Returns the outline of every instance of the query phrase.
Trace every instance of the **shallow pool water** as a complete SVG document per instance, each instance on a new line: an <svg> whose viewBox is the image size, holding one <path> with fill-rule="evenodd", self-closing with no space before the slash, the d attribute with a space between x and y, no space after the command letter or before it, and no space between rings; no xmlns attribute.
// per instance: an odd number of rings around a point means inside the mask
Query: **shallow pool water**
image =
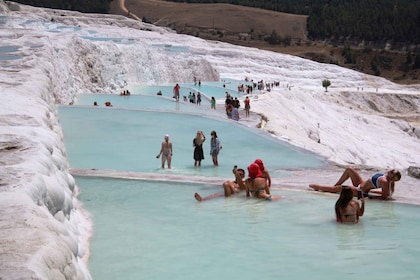
<svg viewBox="0 0 420 280"><path fill-rule="evenodd" d="M210 110L210 102L203 101L201 105L192 104L188 102L177 102L172 98L164 96L148 95L136 95L122 96L114 94L80 94L76 103L76 105L93 106L94 102L97 102L98 107L106 107L104 102L109 101L113 106L113 107L125 109L147 109L157 111L173 111L187 113L192 113L201 114L204 109L206 115L220 116L221 113Z"/></svg>
<svg viewBox="0 0 420 280"><path fill-rule="evenodd" d="M273 177L284 174L283 170L305 168L315 168L325 165L325 160L315 155L286 144L266 133L252 129L233 121L218 117L204 116L200 114L152 111L148 110L132 110L112 108L102 108L66 106L59 108L60 121L64 131L64 139L71 167L81 169L102 169L169 174L202 176L224 178L232 176L231 170L234 165L245 168L257 158L261 158ZM161 161L155 157L159 153L164 134L169 134L172 142L174 151L171 170L160 168ZM193 150L192 142L198 130L203 131L207 138L203 145L204 159L200 167L194 167ZM223 148L219 155L219 166L214 168L210 155L210 133L213 129L217 132Z"/></svg>
<svg viewBox="0 0 420 280"><path fill-rule="evenodd" d="M209 102L212 97L214 97L217 99L226 99L226 93L228 93L233 97L237 97L237 98L245 96L245 92L238 92L238 85L242 84L245 85L248 83L240 81L239 80L236 84L231 81L229 83L219 82L203 82L200 87L198 84L180 84L180 96L183 100L183 96L188 97L190 92L197 94L199 91L203 96L202 100ZM169 97L173 97L173 90L175 83L170 85L157 85L153 86L141 85L129 85L128 90L133 94L147 94L156 95L160 90L164 96ZM254 93L258 93L260 91L254 90Z"/></svg>
<svg viewBox="0 0 420 280"><path fill-rule="evenodd" d="M93 279L221 279L314 279L416 279L420 272L417 261L420 257L420 245L417 237L420 227L419 207L368 200L365 215L357 225L336 224L334 220L334 204L337 196L278 190L272 190L273 194L283 196L282 200L269 202L255 199L246 199L243 193L231 198L220 197L204 202L197 202L192 195L196 192L206 195L221 191L220 185L193 184L76 177L77 184L82 186L81 201L92 216L94 223L94 233L91 242L91 256L89 264Z"/></svg>
<svg viewBox="0 0 420 280"><path fill-rule="evenodd" d="M223 191L221 185L226 178L232 179L233 164L243 168L260 157L273 178L287 178L304 170L328 166L323 158L292 146L263 131L246 126L244 122L228 121L222 112L210 110L208 103L201 106L175 101L170 97L172 86L168 86L168 96L155 96L154 89L146 87L152 94L144 92L130 96L108 95L81 95L76 106L59 106L59 114L70 164L73 169L81 169L86 176L76 176L76 182L81 191L79 198L93 220L93 233L89 266L94 279L229 279L237 277L243 279L356 279L416 279L420 272L416 263L420 256L420 245L416 238L420 228L419 206L368 200L365 214L357 225L336 224L334 217L334 206L337 196L311 192L286 190L274 185L271 193L283 198L272 202L246 198L244 193L228 198L222 196L203 202L197 202L194 197L195 191L204 196ZM168 133L174 146L173 169L160 169L160 160L156 159L163 136ZM202 130L208 138L204 145L205 157L201 167L194 167L192 141L197 130ZM208 154L211 130L217 131L223 147L219 157L220 166L214 167ZM107 108L102 105L110 100L115 107ZM99 107L92 107L93 101L98 101ZM131 180L105 178L114 176ZM129 176L133 171L137 176Z"/></svg>

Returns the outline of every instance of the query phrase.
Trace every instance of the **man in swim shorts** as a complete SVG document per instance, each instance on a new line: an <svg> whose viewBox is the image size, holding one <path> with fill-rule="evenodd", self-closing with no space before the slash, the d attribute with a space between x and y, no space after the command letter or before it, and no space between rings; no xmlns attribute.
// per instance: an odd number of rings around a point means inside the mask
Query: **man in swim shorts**
<svg viewBox="0 0 420 280"><path fill-rule="evenodd" d="M385 200L390 198L394 192L395 187L395 183L401 179L401 174L398 170L394 169L390 170L385 173L379 173L374 175L366 180L363 180L358 172L352 167L347 167L339 179L334 186L323 186L315 184L308 185L315 190L320 190L326 192L337 193L341 192L344 183L347 179L351 179L352 183L351 189L352 189L355 197L362 192L367 195L369 192L377 194L377 196L368 196L371 198L375 198Z"/></svg>
<svg viewBox="0 0 420 280"><path fill-rule="evenodd" d="M166 161L169 169L171 168L171 160L173 153L172 147L172 143L169 140L169 136L167 133L164 137L164 141L162 142L161 149L159 153L156 157L157 158L159 158L161 154L162 156L162 163L161 167L164 168L165 164L165 160Z"/></svg>

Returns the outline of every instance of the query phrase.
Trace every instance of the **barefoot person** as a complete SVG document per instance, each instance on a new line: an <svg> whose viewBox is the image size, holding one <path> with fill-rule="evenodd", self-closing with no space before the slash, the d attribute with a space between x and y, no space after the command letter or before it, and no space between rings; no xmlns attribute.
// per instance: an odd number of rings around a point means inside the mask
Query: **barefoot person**
<svg viewBox="0 0 420 280"><path fill-rule="evenodd" d="M204 158L204 154L202 144L205 142L206 138L203 132L201 131L197 131L196 136L193 140L193 145L194 149L193 156L195 163L194 161L194 166L201 166L201 162Z"/></svg>
<svg viewBox="0 0 420 280"><path fill-rule="evenodd" d="M365 207L365 204L363 196L361 197L362 201L361 207L357 201L353 200L353 190L348 187L343 187L339 197L335 205L336 221L342 223L358 223L360 216L363 216Z"/></svg>
<svg viewBox="0 0 420 280"><path fill-rule="evenodd" d="M180 93L180 87L178 83L174 86L173 91L173 98L175 98L177 102L179 101Z"/></svg>
<svg viewBox="0 0 420 280"><path fill-rule="evenodd" d="M343 183L348 179L351 179L352 183L350 187L353 191L353 196L360 196L360 192L367 194L370 192L378 195L376 196L368 196L371 198L377 198L385 200L391 197L394 191L395 186L395 182L400 180L401 174L398 170L394 169L389 171L385 173L379 173L374 175L367 180L363 180L358 172L352 167L347 167L339 179L334 186L323 186L316 184L312 184L308 185L315 190L320 190L325 192L340 193L343 187Z"/></svg>
<svg viewBox="0 0 420 280"><path fill-rule="evenodd" d="M222 146L218 137L216 131L212 131L211 134L210 150L210 154L212 157L212 159L214 166L218 166L218 155L220 151L222 148Z"/></svg>
<svg viewBox="0 0 420 280"><path fill-rule="evenodd" d="M223 185L224 193L217 193L206 197L202 197L197 193L194 195L196 199L196 200L201 202L207 200L224 195L226 197L228 197L232 195L241 191L245 190L245 185L244 187L243 183L241 187L238 183L238 180L242 181L245 176L245 172L244 170L240 168L238 169L236 165L232 171L235 176L235 180L234 181L228 180L223 183ZM235 175L237 174L238 176Z"/></svg>
<svg viewBox="0 0 420 280"><path fill-rule="evenodd" d="M164 137L164 141L162 142L161 149L159 153L156 157L157 158L159 158L161 154L162 156L162 163L161 167L164 168L165 164L165 160L167 163L167 165L170 170L171 166L171 161L173 153L172 144L169 140L169 136L167 133Z"/></svg>

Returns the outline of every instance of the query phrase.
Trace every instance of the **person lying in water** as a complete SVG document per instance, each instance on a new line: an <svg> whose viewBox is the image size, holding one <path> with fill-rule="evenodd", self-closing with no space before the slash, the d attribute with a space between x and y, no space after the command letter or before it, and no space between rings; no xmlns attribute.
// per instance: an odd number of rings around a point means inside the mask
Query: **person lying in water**
<svg viewBox="0 0 420 280"><path fill-rule="evenodd" d="M245 186L243 184L239 185L238 182L242 182L244 177L245 177L245 170L240 168L238 169L235 165L232 171L235 176L235 180L234 181L230 180L225 181L223 184L224 193L216 193L206 197L202 197L197 193L195 193L194 198L195 196L196 200L201 202L204 201L217 197L224 195L226 197L228 197L232 195L241 191L245 190Z"/></svg>
<svg viewBox="0 0 420 280"><path fill-rule="evenodd" d="M242 183L245 188L247 197L250 197L250 193L254 198L258 198L268 200L276 200L282 198L277 196L271 196L269 187L266 178L262 177L262 173L257 163L255 162L248 166L249 178L239 183L240 186Z"/></svg>
<svg viewBox="0 0 420 280"><path fill-rule="evenodd" d="M360 197L360 193L363 193L367 196L370 192L377 195L375 196L369 196L369 198L374 198L381 199L385 200L390 198L394 192L395 187L395 183L401 179L401 174L398 170L394 169L390 170L385 173L378 173L372 176L366 180L363 180L358 172L352 167L347 167L339 179L334 186L323 186L316 184L311 184L308 186L314 189L314 190L334 193L338 193L342 191L343 184L347 179L351 179L352 183L352 186L348 186L353 190L353 195Z"/></svg>
<svg viewBox="0 0 420 280"><path fill-rule="evenodd" d="M339 197L335 205L336 221L340 223L358 223L360 216L363 216L365 207L365 204L363 194L361 198L361 207L358 202L353 199L353 190L349 187L343 187Z"/></svg>

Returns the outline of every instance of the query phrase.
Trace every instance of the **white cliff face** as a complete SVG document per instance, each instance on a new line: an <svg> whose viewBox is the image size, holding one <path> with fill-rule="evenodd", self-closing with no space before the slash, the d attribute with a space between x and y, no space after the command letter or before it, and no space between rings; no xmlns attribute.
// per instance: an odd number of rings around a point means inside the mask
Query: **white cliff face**
<svg viewBox="0 0 420 280"><path fill-rule="evenodd" d="M1 247L0 261L1 265L0 278L5 279L11 276L18 279L89 279L90 275L83 259L87 257L86 235L89 223L80 208L76 197L77 191L73 177L69 173L62 133L57 117L50 83L45 78L45 82L31 88L24 88L18 83L2 88L2 94L7 102L2 102L1 108L0 145L1 166L0 171L0 220L1 230L0 239Z"/></svg>
<svg viewBox="0 0 420 280"><path fill-rule="evenodd" d="M13 108L27 113L23 115L11 112L4 114L2 109L0 132L1 183L0 192L0 216L1 232L0 236L1 250L0 256L2 267L0 275L25 279L90 279L85 263L81 260L88 255L86 248L80 248L83 243L85 233L81 229L89 224L79 207L76 196L77 190L74 180L68 171L68 166L60 126L55 116L54 103L45 103L42 97L33 92L31 99L22 98L14 91ZM47 84L43 92L49 91ZM6 89L5 95L11 94Z"/></svg>
<svg viewBox="0 0 420 280"><path fill-rule="evenodd" d="M295 57L204 40L174 33L168 30L113 15L86 15L75 12L40 9L0 1L0 58L0 84L0 279L91 279L86 263L89 256L88 242L91 232L90 222L77 200L78 189L70 173L60 125L57 115L56 104L71 104L80 93L117 93L130 84L160 84L178 82L192 82L194 75L204 81L214 81L223 78L241 79L248 77L255 80L280 81L282 86L276 90L262 94L250 105L253 111L264 115L269 119L265 129L280 138L324 156L337 163L367 165L383 168L406 168L411 165L420 166L418 123L387 118L420 114L419 86L401 86L388 81L332 65L321 64ZM325 94L321 82L326 77L333 83ZM406 195L420 197L414 182ZM172 45L184 47L185 51L170 50ZM355 91L363 87L365 91Z"/></svg>
<svg viewBox="0 0 420 280"><path fill-rule="evenodd" d="M45 51L39 41L26 37L22 32L2 27L1 35L12 46L18 46L22 51L20 61L7 61L2 63L0 73L2 101L0 105L0 225L0 279L91 279L86 263L88 256L87 238L89 234L89 221L84 215L77 199L77 190L74 179L69 173L62 131L57 117L55 93L52 77L55 71L51 64L41 62L44 58L40 53ZM0 2L0 11L4 14L11 15L4 2ZM29 43L39 45L31 53Z"/></svg>

